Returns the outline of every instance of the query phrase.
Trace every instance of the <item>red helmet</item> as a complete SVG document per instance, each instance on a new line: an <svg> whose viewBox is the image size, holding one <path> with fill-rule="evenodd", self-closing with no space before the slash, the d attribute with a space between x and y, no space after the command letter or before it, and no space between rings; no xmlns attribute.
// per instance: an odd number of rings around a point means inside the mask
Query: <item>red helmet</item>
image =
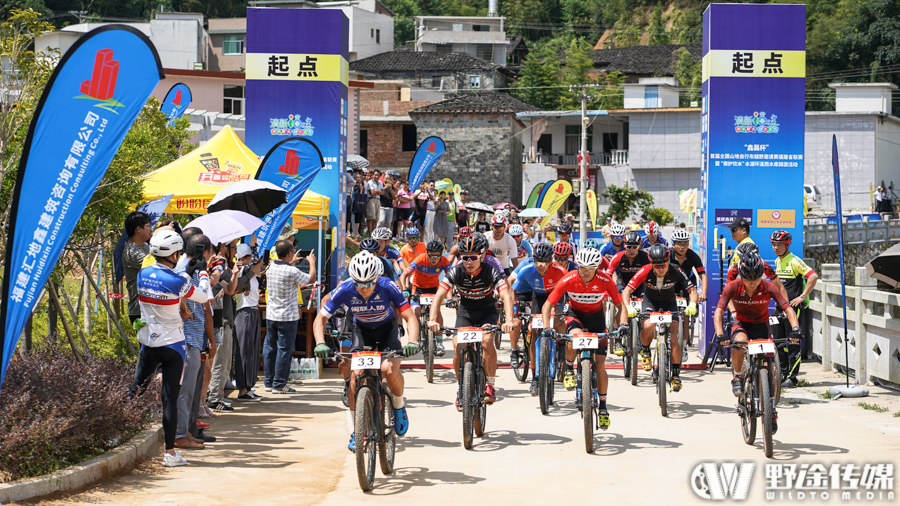
<svg viewBox="0 0 900 506"><path fill-rule="evenodd" d="M507 219L506 218L503 214L499 213L498 213L493 216L492 221L492 225L496 226L497 225L501 225L505 227L507 223Z"/></svg>
<svg viewBox="0 0 900 506"><path fill-rule="evenodd" d="M773 232L770 238L771 242L783 243L789 246L792 242L792 238L791 234L784 230L778 230Z"/></svg>
<svg viewBox="0 0 900 506"><path fill-rule="evenodd" d="M553 247L554 255L562 257L568 257L572 255L573 249L570 243L566 242L557 242Z"/></svg>
<svg viewBox="0 0 900 506"><path fill-rule="evenodd" d="M459 231L459 238L468 237L472 235L472 229L469 227L462 227Z"/></svg>

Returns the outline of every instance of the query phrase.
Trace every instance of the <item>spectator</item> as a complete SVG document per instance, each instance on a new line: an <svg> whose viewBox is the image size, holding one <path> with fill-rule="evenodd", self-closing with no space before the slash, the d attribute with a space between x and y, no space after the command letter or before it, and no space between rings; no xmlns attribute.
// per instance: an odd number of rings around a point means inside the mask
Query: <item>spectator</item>
<svg viewBox="0 0 900 506"><path fill-rule="evenodd" d="M875 202L874 212L879 213L883 212L883 186L877 186L873 194Z"/></svg>
<svg viewBox="0 0 900 506"><path fill-rule="evenodd" d="M397 207L397 219L401 224L398 236L401 237L405 237L405 229L411 225L410 219L413 212L413 204L415 200L413 192L409 190L408 180L404 180L401 185L401 187L397 193L397 198L398 202Z"/></svg>
<svg viewBox="0 0 900 506"><path fill-rule="evenodd" d="M424 236L423 240L427 244L433 237L433 226L435 218L435 202L437 199L437 193L435 188L436 184L434 180L428 182L428 200L426 203L426 216L423 230Z"/></svg>
<svg viewBox="0 0 900 506"><path fill-rule="evenodd" d="M460 196L460 200L458 206L456 217L456 223L459 228L467 227L470 213L466 206L468 195L468 190L460 190L459 194Z"/></svg>
<svg viewBox="0 0 900 506"><path fill-rule="evenodd" d="M367 176L365 188L369 195L367 203L366 216L367 231L370 235L375 228L379 217L380 201L379 197L382 193L383 188L383 184L380 180L381 172L377 169Z"/></svg>
<svg viewBox="0 0 900 506"><path fill-rule="evenodd" d="M447 201L447 195L445 191L441 191L438 197L438 201L435 208L436 215L433 226L434 238L444 243L445 248L448 250L453 243L452 225L448 219L448 215L450 211L450 207Z"/></svg>
<svg viewBox="0 0 900 506"><path fill-rule="evenodd" d="M313 251L305 258L310 265L308 275L292 265L302 259L296 255L292 241L282 240L276 244L275 251L278 257L267 271L268 298L266 311L267 329L263 353L264 381L265 389L275 394L287 394L296 392L286 384L289 378L291 359L296 338L298 322L300 317L298 306L298 291L300 286L308 284L316 274L315 267L316 258Z"/></svg>
<svg viewBox="0 0 900 506"><path fill-rule="evenodd" d="M231 374L233 355L235 306L233 296L237 291L245 289L249 284L249 277L241 277L241 266L232 260L236 250L236 245L234 241L226 244L220 244L217 257L211 262L210 270L221 268L222 273L218 283L212 287L215 299L212 303L215 341L217 346L217 351L212 363L211 376L207 391L207 407L215 411L233 411L230 401L226 402L224 394L226 383Z"/></svg>
<svg viewBox="0 0 900 506"><path fill-rule="evenodd" d="M152 234L150 217L142 212L132 212L126 218L124 227L129 238L124 247L122 255L128 300L128 315L132 323L141 317L141 313L137 288L137 276L142 266L144 260L149 254L149 246L148 242Z"/></svg>
<svg viewBox="0 0 900 506"><path fill-rule="evenodd" d="M239 391L238 400L258 400L262 398L251 391L258 378L258 371L260 360L260 318L258 305L259 301L259 284L258 275L262 267L262 261L254 261L250 246L243 244L238 244L236 257L243 268L241 274L250 278L246 288L243 292L235 314L235 326L237 350L235 357L235 369L234 374L236 387Z"/></svg>
<svg viewBox="0 0 900 506"><path fill-rule="evenodd" d="M393 186L393 180L391 175L385 174L384 179L384 183L379 194L380 207L379 216L376 228L383 227L390 229L392 224L393 212L393 201L395 194Z"/></svg>
<svg viewBox="0 0 900 506"><path fill-rule="evenodd" d="M427 203L430 197L430 193L428 189L427 183L423 182L413 194L414 198L415 216L413 220L416 224L418 229L423 232L421 240L424 240L424 227L427 211Z"/></svg>

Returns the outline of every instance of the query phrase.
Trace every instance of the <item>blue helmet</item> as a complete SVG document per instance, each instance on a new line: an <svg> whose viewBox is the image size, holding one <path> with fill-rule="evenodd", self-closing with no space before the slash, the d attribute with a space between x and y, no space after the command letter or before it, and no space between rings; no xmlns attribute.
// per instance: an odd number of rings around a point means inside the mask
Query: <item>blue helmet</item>
<svg viewBox="0 0 900 506"><path fill-rule="evenodd" d="M599 243L596 239L590 238L585 240L584 244L584 248L592 248L597 249L601 248Z"/></svg>
<svg viewBox="0 0 900 506"><path fill-rule="evenodd" d="M406 237L417 237L421 234L420 233L418 229L414 227L410 227L412 228L407 228L405 232Z"/></svg>

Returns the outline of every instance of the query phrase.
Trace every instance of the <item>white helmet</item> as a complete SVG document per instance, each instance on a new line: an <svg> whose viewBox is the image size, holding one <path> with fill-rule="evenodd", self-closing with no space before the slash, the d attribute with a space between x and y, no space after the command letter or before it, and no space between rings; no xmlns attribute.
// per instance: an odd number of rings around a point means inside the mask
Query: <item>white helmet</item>
<svg viewBox="0 0 900 506"><path fill-rule="evenodd" d="M366 251L361 251L353 257L348 267L348 271L351 278L356 282L366 282L374 280L381 276L384 272L383 264L379 258Z"/></svg>
<svg viewBox="0 0 900 506"><path fill-rule="evenodd" d="M580 267L596 267L600 266L604 258L598 249L590 248L582 248L577 254L575 258L576 264Z"/></svg>
<svg viewBox="0 0 900 506"><path fill-rule="evenodd" d="M181 236L177 233L171 230L166 230L152 236L150 240L150 251L151 255L159 257L168 257L177 252L183 250L184 242Z"/></svg>
<svg viewBox="0 0 900 506"><path fill-rule="evenodd" d="M618 224L614 224L610 229L610 235L617 237L624 237L627 231L624 225Z"/></svg>
<svg viewBox="0 0 900 506"><path fill-rule="evenodd" d="M507 223L507 219L502 213L498 213L493 216L492 221L492 225L504 225L504 227Z"/></svg>
<svg viewBox="0 0 900 506"><path fill-rule="evenodd" d="M645 227L646 234L649 236L659 236L659 227L656 221L649 221Z"/></svg>
<svg viewBox="0 0 900 506"><path fill-rule="evenodd" d="M378 240L390 240L392 237L391 231L385 227L379 227L372 232L371 237Z"/></svg>
<svg viewBox="0 0 900 506"><path fill-rule="evenodd" d="M522 226L518 224L514 224L509 227L508 232L511 236L516 237L523 235L524 231Z"/></svg>
<svg viewBox="0 0 900 506"><path fill-rule="evenodd" d="M685 229L677 228L672 234L671 239L674 243L674 241L686 241L690 240L690 235Z"/></svg>

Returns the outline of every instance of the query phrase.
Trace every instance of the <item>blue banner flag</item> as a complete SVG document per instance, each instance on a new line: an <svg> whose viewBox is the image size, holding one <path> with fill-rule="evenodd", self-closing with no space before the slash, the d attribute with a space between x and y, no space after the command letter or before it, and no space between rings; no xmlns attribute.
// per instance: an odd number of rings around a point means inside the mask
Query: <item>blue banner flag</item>
<svg viewBox="0 0 900 506"><path fill-rule="evenodd" d="M145 203L138 208L136 212L142 212L148 215L150 218L151 229L154 228L157 222L164 212L169 202L174 195L167 195L150 201ZM115 247L113 256L114 272L114 283L118 283L124 276L124 266L122 260L122 255L124 251L124 246L128 239L127 233L123 232Z"/></svg>
<svg viewBox="0 0 900 506"><path fill-rule="evenodd" d="M414 157L411 163L409 174L409 188L414 192L424 180L426 176L437 162L445 150L445 145L443 140L437 137L428 137L420 144Z"/></svg>
<svg viewBox="0 0 900 506"><path fill-rule="evenodd" d="M548 191L552 188L554 181L550 180L543 185L534 205L534 207L540 208L543 202L545 196Z"/></svg>
<svg viewBox="0 0 900 506"><path fill-rule="evenodd" d="M157 84L164 76L159 56L149 39L137 29L122 25L105 25L82 36L64 55L48 81L33 116L24 145L13 192L0 307L0 341L3 353L1 383L25 323L35 308L43 288L75 226L131 126Z"/></svg>
<svg viewBox="0 0 900 506"><path fill-rule="evenodd" d="M278 143L269 150L262 162L256 176L256 180L267 181L279 186L287 191L287 202L283 204L263 217L264 224L256 233L258 251L269 251L275 244L278 237L315 177L325 164L321 151L312 141L301 137L291 137Z"/></svg>
<svg viewBox="0 0 900 506"><path fill-rule="evenodd" d="M190 88L185 83L177 83L170 88L161 106L161 111L166 114L169 120L167 125L171 126L175 120L181 117L189 106L192 100Z"/></svg>

